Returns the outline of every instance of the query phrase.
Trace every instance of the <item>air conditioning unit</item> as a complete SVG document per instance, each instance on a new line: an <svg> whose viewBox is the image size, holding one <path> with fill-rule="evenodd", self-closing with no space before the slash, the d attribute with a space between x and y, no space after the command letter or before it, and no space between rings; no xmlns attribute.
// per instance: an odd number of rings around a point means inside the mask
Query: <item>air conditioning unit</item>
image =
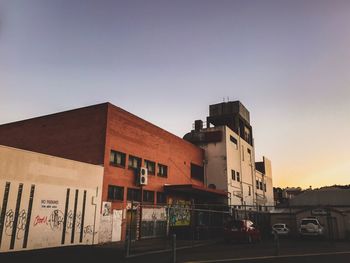
<svg viewBox="0 0 350 263"><path fill-rule="evenodd" d="M141 167L139 173L139 184L142 185L147 185L148 181L148 172L147 168L143 167Z"/></svg>

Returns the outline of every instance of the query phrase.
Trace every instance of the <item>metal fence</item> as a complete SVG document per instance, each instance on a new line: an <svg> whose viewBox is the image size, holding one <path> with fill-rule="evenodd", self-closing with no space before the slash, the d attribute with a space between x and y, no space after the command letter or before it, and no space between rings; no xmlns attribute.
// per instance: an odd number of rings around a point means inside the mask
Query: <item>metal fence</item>
<svg viewBox="0 0 350 263"><path fill-rule="evenodd" d="M350 207L331 207L307 206L275 208L275 207L233 206L206 204L195 204L188 202L184 202L173 205L160 205L134 204L133 209L129 209L127 213L127 243L131 249L136 248L138 243L151 239L157 239L161 241L157 243L150 243L150 249L166 249L171 247L171 239L175 233L178 241L184 244L193 244L198 241L205 240L218 240L222 239L224 226L228 219L234 220L247 219L251 220L260 231L264 240L272 239L272 225L280 223L287 224L290 230L289 238L299 238L308 235L302 235L300 231L300 227L302 219L312 217L317 219L322 227L322 234L319 238L332 241L340 239L345 240L350 240Z"/></svg>
<svg viewBox="0 0 350 263"><path fill-rule="evenodd" d="M224 205L206 204L194 204L190 202L184 202L171 205L162 205L132 204L133 209L127 210L127 237L131 240L139 240L153 238L169 238L175 233L179 239L190 240L202 240L222 236L223 228L228 217L236 219L250 219L264 232L270 231L270 211L273 207L267 207L257 211L255 206L245 206L237 207Z"/></svg>
<svg viewBox="0 0 350 263"><path fill-rule="evenodd" d="M126 255L142 253L146 251L163 250L171 250L174 245L174 237L176 234L176 243L178 247L185 246L192 246L201 242L216 241L223 241L223 235L224 226L228 219L232 220L250 219L259 230L260 230L263 242L271 242L271 246L279 247L278 239L272 233L272 225L280 223L287 224L290 231L288 238L301 238L300 227L302 220L306 218L316 218L322 227L322 235L310 237L332 242L335 240L350 240L350 206L337 207L319 206L291 206L278 208L272 207L239 206L233 206L206 204L195 204L188 202L184 202L173 205L160 205L134 204L132 209L127 209L126 250ZM141 246L143 251L139 250Z"/></svg>

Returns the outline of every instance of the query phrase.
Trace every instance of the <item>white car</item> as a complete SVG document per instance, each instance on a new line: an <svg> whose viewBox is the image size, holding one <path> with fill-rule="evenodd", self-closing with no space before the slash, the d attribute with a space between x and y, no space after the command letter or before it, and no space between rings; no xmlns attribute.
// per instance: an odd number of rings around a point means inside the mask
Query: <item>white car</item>
<svg viewBox="0 0 350 263"><path fill-rule="evenodd" d="M317 218L313 217L309 217L311 218L303 218L301 221L299 230L299 234L302 236L322 236L324 232L324 228L320 223Z"/></svg>
<svg viewBox="0 0 350 263"><path fill-rule="evenodd" d="M282 236L288 236L290 232L290 230L288 226L286 225L288 224L281 223L277 223L272 226L272 234L276 233L277 235Z"/></svg>

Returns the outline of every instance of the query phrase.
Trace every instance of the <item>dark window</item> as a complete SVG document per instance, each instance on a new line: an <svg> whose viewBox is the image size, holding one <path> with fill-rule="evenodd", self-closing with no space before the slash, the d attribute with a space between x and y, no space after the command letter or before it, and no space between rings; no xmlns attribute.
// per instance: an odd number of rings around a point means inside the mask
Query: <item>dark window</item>
<svg viewBox="0 0 350 263"><path fill-rule="evenodd" d="M150 160L145 160L145 167L147 168L149 176L150 175L155 175L155 162L149 161Z"/></svg>
<svg viewBox="0 0 350 263"><path fill-rule="evenodd" d="M144 190L143 193L143 201L145 202L149 202L154 203L154 191L152 191Z"/></svg>
<svg viewBox="0 0 350 263"><path fill-rule="evenodd" d="M264 192L266 192L267 191L266 184L265 182L264 184Z"/></svg>
<svg viewBox="0 0 350 263"><path fill-rule="evenodd" d="M231 170L231 174L232 180L236 180L236 175L235 170Z"/></svg>
<svg viewBox="0 0 350 263"><path fill-rule="evenodd" d="M204 182L204 171L203 167L195 164L191 163L191 178Z"/></svg>
<svg viewBox="0 0 350 263"><path fill-rule="evenodd" d="M263 185L262 181L259 182L260 186L260 189L263 190Z"/></svg>
<svg viewBox="0 0 350 263"><path fill-rule="evenodd" d="M236 149L238 148L238 146L237 139L232 136L230 136L230 141L234 144Z"/></svg>
<svg viewBox="0 0 350 263"><path fill-rule="evenodd" d="M167 177L168 175L168 167L166 165L158 164L158 171L157 175L163 177Z"/></svg>
<svg viewBox="0 0 350 263"><path fill-rule="evenodd" d="M109 185L108 188L108 200L116 200L123 201L124 197L124 188L119 186Z"/></svg>
<svg viewBox="0 0 350 263"><path fill-rule="evenodd" d="M157 204L165 204L166 202L166 197L165 193L161 192L157 192Z"/></svg>
<svg viewBox="0 0 350 263"><path fill-rule="evenodd" d="M139 189L128 188L127 191L127 200L130 201L136 201L140 202L141 200L141 190Z"/></svg>
<svg viewBox="0 0 350 263"><path fill-rule="evenodd" d="M236 174L237 181L240 182L240 173L238 171Z"/></svg>
<svg viewBox="0 0 350 263"><path fill-rule="evenodd" d="M248 195L251 196L251 186L248 186Z"/></svg>
<svg viewBox="0 0 350 263"><path fill-rule="evenodd" d="M110 156L110 164L114 166L126 167L125 166L126 154L124 153L112 150L111 149Z"/></svg>
<svg viewBox="0 0 350 263"><path fill-rule="evenodd" d="M128 166L129 168L138 169L141 167L141 158L130 155L129 157Z"/></svg>
<svg viewBox="0 0 350 263"><path fill-rule="evenodd" d="M256 180L256 188L259 189L259 182L260 181Z"/></svg>

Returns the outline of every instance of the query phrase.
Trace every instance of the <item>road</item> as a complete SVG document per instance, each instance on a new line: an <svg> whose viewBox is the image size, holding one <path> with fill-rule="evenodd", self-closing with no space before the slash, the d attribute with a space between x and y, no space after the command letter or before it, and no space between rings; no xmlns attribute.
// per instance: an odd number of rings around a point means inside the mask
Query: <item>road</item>
<svg viewBox="0 0 350 263"><path fill-rule="evenodd" d="M277 250L275 244L271 241L251 245L243 244L226 244L222 242L208 246L199 247L177 251L177 262L199 263L200 262L255 262L278 262L285 263L294 262L298 263L307 262L350 262L350 242L344 242L330 243L326 241L310 240L281 240L279 252ZM126 263L149 262L171 262L171 253L167 253L148 255L128 259L121 261ZM276 256L278 252L279 256Z"/></svg>
<svg viewBox="0 0 350 263"><path fill-rule="evenodd" d="M258 263L262 262L273 263L292 263L315 262L319 263L326 262L350 262L350 242L340 242L330 243L326 241L308 240L281 240L279 252L279 256L276 256L277 252L275 244L271 241L267 241L256 244L227 244L223 242L219 242L214 244L184 249L178 250L176 256L178 262L196 263L203 262L251 262ZM69 247L36 251L30 251L18 253L12 253L0 254L0 262L12 263L13 262L47 262L54 263L58 262L62 263L77 262L100 262L104 261L125 263L152 262L162 262L167 263L171 262L172 256L170 251L159 253L146 253L126 259L123 258L123 252L122 247L106 246L95 246L93 247Z"/></svg>

